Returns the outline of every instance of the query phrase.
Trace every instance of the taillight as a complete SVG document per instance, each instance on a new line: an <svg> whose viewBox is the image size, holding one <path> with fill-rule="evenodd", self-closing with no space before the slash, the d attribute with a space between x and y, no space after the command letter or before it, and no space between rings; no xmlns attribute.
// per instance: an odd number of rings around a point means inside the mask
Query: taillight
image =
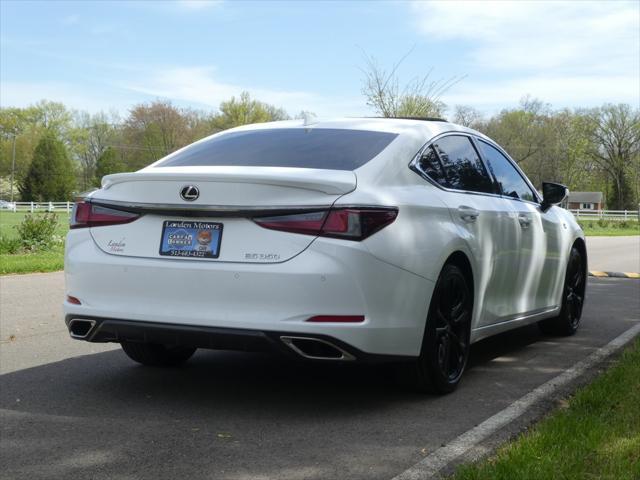
<svg viewBox="0 0 640 480"><path fill-rule="evenodd" d="M269 217L253 218L256 223L265 228L296 233L353 240L362 240L372 235L393 222L397 216L397 209L384 207L377 208L363 207L349 207L347 208L337 208L325 211Z"/></svg>
<svg viewBox="0 0 640 480"><path fill-rule="evenodd" d="M71 216L70 229L80 228L113 225L129 223L140 217L139 214L118 210L80 201L74 204L73 211Z"/></svg>

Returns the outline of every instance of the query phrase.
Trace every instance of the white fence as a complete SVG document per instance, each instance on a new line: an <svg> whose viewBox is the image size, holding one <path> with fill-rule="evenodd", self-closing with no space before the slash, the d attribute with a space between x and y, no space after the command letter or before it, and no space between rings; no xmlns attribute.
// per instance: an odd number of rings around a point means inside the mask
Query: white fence
<svg viewBox="0 0 640 480"><path fill-rule="evenodd" d="M571 209L570 212L573 213L576 219L591 220L605 219L606 220L638 220L640 211L638 210L579 210Z"/></svg>
<svg viewBox="0 0 640 480"><path fill-rule="evenodd" d="M6 204L6 210L17 212L42 212L46 211L51 212L65 212L70 213L73 206L73 202L15 202Z"/></svg>

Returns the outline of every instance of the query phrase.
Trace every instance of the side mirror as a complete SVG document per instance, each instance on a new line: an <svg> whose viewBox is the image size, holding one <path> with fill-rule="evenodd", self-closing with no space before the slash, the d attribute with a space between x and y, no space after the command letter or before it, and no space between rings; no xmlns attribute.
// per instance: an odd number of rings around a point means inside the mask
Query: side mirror
<svg viewBox="0 0 640 480"><path fill-rule="evenodd" d="M542 211L546 211L553 205L560 203L568 196L569 190L565 185L554 183L547 182L543 182L542 186L543 200L541 206Z"/></svg>

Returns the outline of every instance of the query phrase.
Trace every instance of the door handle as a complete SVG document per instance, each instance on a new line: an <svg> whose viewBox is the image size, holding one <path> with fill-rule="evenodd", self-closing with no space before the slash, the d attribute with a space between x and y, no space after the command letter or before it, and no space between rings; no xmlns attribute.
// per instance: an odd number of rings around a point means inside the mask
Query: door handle
<svg viewBox="0 0 640 480"><path fill-rule="evenodd" d="M461 219L467 223L471 223L475 222L480 214L480 212L474 208L467 206L458 206L458 212Z"/></svg>
<svg viewBox="0 0 640 480"><path fill-rule="evenodd" d="M518 216L518 220L522 228L527 228L529 227L531 223L531 219L529 215L525 214L519 214Z"/></svg>

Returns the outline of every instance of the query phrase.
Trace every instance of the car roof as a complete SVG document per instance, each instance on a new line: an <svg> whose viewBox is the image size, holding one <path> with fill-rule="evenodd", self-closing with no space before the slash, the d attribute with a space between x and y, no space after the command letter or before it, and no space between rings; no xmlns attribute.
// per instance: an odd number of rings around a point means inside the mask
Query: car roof
<svg viewBox="0 0 640 480"><path fill-rule="evenodd" d="M385 118L371 117L343 117L310 121L303 119L288 120L245 125L228 130L225 132L288 128L298 128L313 129L317 128L330 129L349 129L385 132L430 138L444 132L457 131L469 133L483 137L479 132L453 123L438 119Z"/></svg>

